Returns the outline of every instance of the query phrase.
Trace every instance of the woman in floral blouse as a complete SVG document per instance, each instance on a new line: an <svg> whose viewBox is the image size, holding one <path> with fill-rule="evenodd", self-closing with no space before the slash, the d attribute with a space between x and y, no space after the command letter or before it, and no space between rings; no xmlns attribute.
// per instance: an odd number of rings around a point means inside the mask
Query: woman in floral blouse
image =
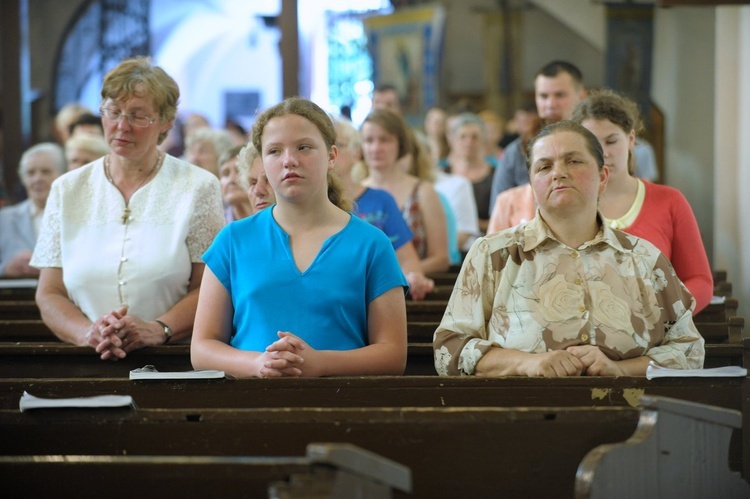
<svg viewBox="0 0 750 499"><path fill-rule="evenodd" d="M695 301L677 276L668 260L652 243L605 226L598 212L598 201L607 184L609 172L604 163L601 145L594 135L576 123L565 121L547 126L528 146L529 179L538 205L537 217L527 223L477 240L468 253L443 318L434 336L435 363L438 374L490 376L520 375L549 377L586 375L642 376L650 361L671 368L702 368L704 344L691 319Z"/></svg>

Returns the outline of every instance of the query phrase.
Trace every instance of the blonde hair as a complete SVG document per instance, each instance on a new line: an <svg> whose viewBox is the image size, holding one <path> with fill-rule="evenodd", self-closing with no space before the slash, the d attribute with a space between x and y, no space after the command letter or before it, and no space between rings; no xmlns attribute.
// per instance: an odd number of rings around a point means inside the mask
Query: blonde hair
<svg viewBox="0 0 750 499"><path fill-rule="evenodd" d="M345 141L347 149L354 155L361 154L362 140L359 132L349 120L341 117L333 117L337 140L337 142Z"/></svg>
<svg viewBox="0 0 750 499"><path fill-rule="evenodd" d="M256 120L251 133L252 143L256 150L262 155L262 135L266 126L271 119L290 115L297 115L309 121L320 131L327 150L331 151L336 141L336 132L330 116L316 104L306 99L299 97L291 97L261 113ZM327 170L328 200L339 208L345 211L352 211L352 202L345 195L341 181L333 171Z"/></svg>
<svg viewBox="0 0 750 499"><path fill-rule="evenodd" d="M426 143L426 137L420 132L409 129L411 148L411 156L412 160L409 166L408 173L419 178L433 183L435 179L435 169L432 162L428 147Z"/></svg>
<svg viewBox="0 0 750 499"><path fill-rule="evenodd" d="M88 113L93 114L89 108L83 104L78 102L70 102L61 107L55 116L54 121L55 128L64 136L69 136L69 126L81 116Z"/></svg>
<svg viewBox="0 0 750 499"><path fill-rule="evenodd" d="M150 57L137 57L123 60L120 64L106 74L101 92L102 102L109 98L118 101L134 96L150 98L157 109L161 122L173 122L175 118L180 94L178 84L161 68L154 65ZM166 139L169 129L159 134L158 145Z"/></svg>
<svg viewBox="0 0 750 499"><path fill-rule="evenodd" d="M68 153L74 149L82 150L99 156L100 157L105 155L110 151L104 139L98 135L88 134L78 134L69 138L65 143L65 151Z"/></svg>

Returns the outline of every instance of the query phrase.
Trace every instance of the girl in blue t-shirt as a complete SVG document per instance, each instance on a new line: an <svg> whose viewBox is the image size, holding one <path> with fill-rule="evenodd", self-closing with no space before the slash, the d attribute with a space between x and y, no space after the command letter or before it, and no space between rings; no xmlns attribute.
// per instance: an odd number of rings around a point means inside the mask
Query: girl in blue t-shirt
<svg viewBox="0 0 750 499"><path fill-rule="evenodd" d="M333 123L323 109L304 98L290 98L260 114L252 130L252 142L259 152L268 181L276 194L276 204L249 218L231 223L221 231L204 256L205 266L191 348L191 359L195 369L219 369L238 377L320 376L376 374L403 374L406 361L406 320L404 289L406 283L389 240L381 231L349 213L350 206L332 172L337 153Z"/></svg>
<svg viewBox="0 0 750 499"><path fill-rule="evenodd" d="M413 234L403 218L393 197L387 191L362 186L351 177L354 164L361 159L361 139L358 132L350 122L342 118L334 118L334 125L336 130L338 154L334 170L342 182L342 186L346 196L353 201L353 213L381 230L387 235L393 246L400 265L408 281L410 296L415 300L423 300L434 288L434 281L424 275L418 254L412 243Z"/></svg>

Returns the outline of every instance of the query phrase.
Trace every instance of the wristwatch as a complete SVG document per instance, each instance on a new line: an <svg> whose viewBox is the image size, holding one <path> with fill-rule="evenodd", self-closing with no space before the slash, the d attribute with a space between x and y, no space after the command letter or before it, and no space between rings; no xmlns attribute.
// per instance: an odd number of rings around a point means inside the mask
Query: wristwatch
<svg viewBox="0 0 750 499"><path fill-rule="evenodd" d="M164 334L166 335L166 339L164 343L165 344L169 343L173 334L172 330L168 325L163 322L159 320L155 320L163 329Z"/></svg>

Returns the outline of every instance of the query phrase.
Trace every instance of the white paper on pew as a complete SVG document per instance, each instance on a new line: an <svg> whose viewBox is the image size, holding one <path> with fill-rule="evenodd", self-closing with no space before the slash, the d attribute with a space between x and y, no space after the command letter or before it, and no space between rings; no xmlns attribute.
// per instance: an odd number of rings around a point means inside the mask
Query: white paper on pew
<svg viewBox="0 0 750 499"><path fill-rule="evenodd" d="M105 395L88 397L68 398L43 398L34 396L24 391L19 403L20 411L22 412L34 409L63 408L107 408L128 407L135 406L132 397L128 395Z"/></svg>
<svg viewBox="0 0 750 499"><path fill-rule="evenodd" d="M196 370L180 372L159 372L151 365L147 365L142 368L131 370L129 377L132 380L155 379L216 379L225 377L225 372L217 370Z"/></svg>
<svg viewBox="0 0 750 499"><path fill-rule="evenodd" d="M10 289L17 288L36 288L38 284L38 279L0 279L0 288L6 288Z"/></svg>
<svg viewBox="0 0 750 499"><path fill-rule="evenodd" d="M662 367L651 361L648 366L646 376L649 380L654 378L663 377L743 377L747 376L747 369L737 366L729 366L705 369L674 369Z"/></svg>
<svg viewBox="0 0 750 499"><path fill-rule="evenodd" d="M725 303L725 299L727 299L723 296L712 296L712 298L710 302L710 304L721 304Z"/></svg>

